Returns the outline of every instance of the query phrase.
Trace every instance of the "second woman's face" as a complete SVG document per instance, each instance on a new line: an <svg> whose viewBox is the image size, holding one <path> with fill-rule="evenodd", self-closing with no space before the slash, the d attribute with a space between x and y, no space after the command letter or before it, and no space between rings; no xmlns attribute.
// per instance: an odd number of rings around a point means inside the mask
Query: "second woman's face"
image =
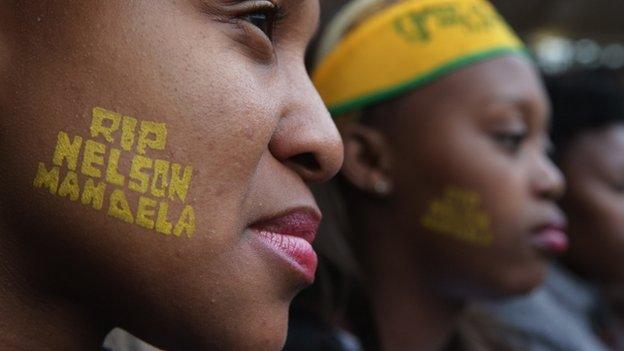
<svg viewBox="0 0 624 351"><path fill-rule="evenodd" d="M412 251L415 263L425 268L436 287L456 296L486 296L515 294L528 291L540 283L544 276L547 256L565 250L566 238L562 232L565 222L554 202L563 191L564 180L547 156L549 141L547 135L549 108L542 86L531 64L525 58L508 56L479 63L451 74L408 96L398 100L391 129L395 137L391 143L397 157L394 177L397 206L405 234L404 240Z"/></svg>
<svg viewBox="0 0 624 351"><path fill-rule="evenodd" d="M12 262L27 262L17 270L27 285L73 301L89 301L101 307L80 313L95 313L99 319L125 328L167 349L230 349L279 350L285 337L288 307L292 297L313 278L316 259L310 247L320 215L305 182L326 180L337 171L342 161L341 141L303 66L306 44L316 28L318 5L314 0L246 1L195 0L175 1L92 1L18 1L0 5L0 86L2 211L6 242L11 242Z"/></svg>
<svg viewBox="0 0 624 351"><path fill-rule="evenodd" d="M560 165L568 180L569 188L561 203L570 219L570 249L565 258L568 263L578 272L594 280L609 284L621 285L624 280L623 257L624 241L624 127L619 123L595 130L587 130L572 139L561 158Z"/></svg>

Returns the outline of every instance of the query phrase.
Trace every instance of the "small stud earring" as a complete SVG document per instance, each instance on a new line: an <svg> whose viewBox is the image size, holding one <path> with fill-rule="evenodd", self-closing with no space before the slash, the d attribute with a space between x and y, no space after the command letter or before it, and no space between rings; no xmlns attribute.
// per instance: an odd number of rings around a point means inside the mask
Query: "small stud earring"
<svg viewBox="0 0 624 351"><path fill-rule="evenodd" d="M374 190L380 195L387 195L390 191L390 185L388 181L384 180L378 180L374 185Z"/></svg>

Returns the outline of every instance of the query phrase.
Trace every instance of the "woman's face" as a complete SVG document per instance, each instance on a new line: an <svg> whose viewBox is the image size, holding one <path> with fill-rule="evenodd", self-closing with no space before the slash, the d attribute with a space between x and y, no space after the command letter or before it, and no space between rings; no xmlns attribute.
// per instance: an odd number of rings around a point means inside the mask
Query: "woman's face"
<svg viewBox="0 0 624 351"><path fill-rule="evenodd" d="M577 271L608 283L621 283L624 278L622 255L624 243L624 127L618 123L605 128L584 132L571 141L560 161L560 165L569 185L567 192L562 201L562 205L570 220L570 249L565 258Z"/></svg>
<svg viewBox="0 0 624 351"><path fill-rule="evenodd" d="M567 243L562 230L566 223L554 202L565 186L560 173L549 160L546 153L549 143L547 136L549 108L542 86L529 61L522 57L507 56L478 63L446 76L434 83L398 100L393 108L397 115L388 116L391 147L396 155L393 169L394 203L405 237L399 239L419 266L424 268L435 287L456 297L472 297L506 295L526 292L540 283L545 275L546 255L562 251Z"/></svg>
<svg viewBox="0 0 624 351"><path fill-rule="evenodd" d="M342 161L342 145L334 126L306 74L303 58L308 40L314 32L318 15L318 1L281 0L91 1L24 1L0 4L0 141L3 235L4 264L17 266L18 276L33 288L89 307L100 321L120 326L157 345L168 349L279 349L285 337L288 307L292 297L313 278L316 258L309 248L320 214L305 182L326 180L337 171Z"/></svg>

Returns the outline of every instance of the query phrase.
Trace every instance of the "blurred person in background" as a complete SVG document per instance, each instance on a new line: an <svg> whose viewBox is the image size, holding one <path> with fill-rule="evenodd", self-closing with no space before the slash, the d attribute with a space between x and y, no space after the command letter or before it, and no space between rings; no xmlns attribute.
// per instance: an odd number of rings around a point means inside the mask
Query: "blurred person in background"
<svg viewBox="0 0 624 351"><path fill-rule="evenodd" d="M557 265L552 265L544 287L525 297L482 306L502 323L522 333L523 337L514 342L528 350L552 350L581 351L624 350L624 331L622 323L624 316L624 102L624 90L615 72L605 70L573 72L547 79L547 86L552 100L554 120L552 134L555 145L555 159L567 179L568 189L560 204L569 217L570 248Z"/></svg>
<svg viewBox="0 0 624 351"><path fill-rule="evenodd" d="M334 306L313 303L314 298L300 300L292 322L287 351L357 349L390 351L460 349L470 348L468 341L453 332L468 301L526 294L544 280L549 256L566 250L565 219L555 203L564 190L563 177L547 156L550 107L540 79L522 44L488 2L477 0L411 0L395 2L359 0L347 5L326 29L319 45L319 61L312 78L337 121L345 146L345 162L338 179L329 187L320 187L317 192L327 218L318 247L325 259L315 291L306 292L323 300L333 299ZM504 344L490 343L491 349L504 350Z"/></svg>

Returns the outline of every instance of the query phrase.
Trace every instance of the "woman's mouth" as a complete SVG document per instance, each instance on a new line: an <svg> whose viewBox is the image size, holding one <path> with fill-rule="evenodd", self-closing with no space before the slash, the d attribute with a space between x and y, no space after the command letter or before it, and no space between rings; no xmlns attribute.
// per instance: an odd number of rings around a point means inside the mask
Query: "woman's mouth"
<svg viewBox="0 0 624 351"><path fill-rule="evenodd" d="M566 251L568 247L568 238L565 232L567 226L566 221L563 217L558 217L539 227L531 234L531 243L534 248L543 253L549 255L553 255L560 254Z"/></svg>
<svg viewBox="0 0 624 351"><path fill-rule="evenodd" d="M316 254L311 245L315 237L320 221L320 215L315 212L310 210L300 209L269 219L258 222L251 226L251 230L255 232L262 243L268 248L280 257L289 265L301 274L306 283L311 284L314 280L318 260Z"/></svg>

